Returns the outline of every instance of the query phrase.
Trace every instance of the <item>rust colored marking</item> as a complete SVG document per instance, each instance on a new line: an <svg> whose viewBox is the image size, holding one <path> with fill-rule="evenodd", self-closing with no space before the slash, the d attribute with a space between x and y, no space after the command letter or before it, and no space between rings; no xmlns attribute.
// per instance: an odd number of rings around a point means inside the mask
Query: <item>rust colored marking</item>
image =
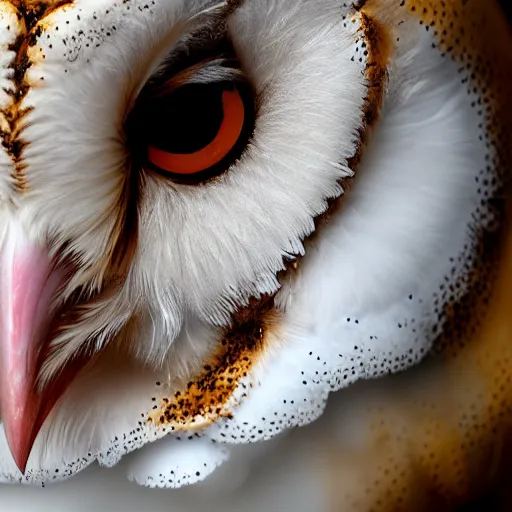
<svg viewBox="0 0 512 512"><path fill-rule="evenodd" d="M389 32L384 25L375 18L369 15L362 8L359 12L362 26L363 50L368 52L368 62L365 74L368 84L368 94L365 99L364 116L363 118L364 122L363 127L360 132L360 140L356 153L349 162L349 167L353 169L358 169L364 149L371 131L379 117L383 103L388 74L387 67L391 57L392 49Z"/></svg>
<svg viewBox="0 0 512 512"><path fill-rule="evenodd" d="M173 430L189 430L203 427L222 417L230 417L234 403L229 403L239 385L246 389L246 384L241 382L247 377L252 366L264 349L265 335L273 317L273 297L268 297L262 301L255 302L237 313L234 326L226 332L221 341L221 347L215 361L204 367L202 375L196 380L189 383L184 391L177 391L172 399L164 399L161 405L149 415L149 421L156 424L169 424ZM241 398L246 397L243 392Z"/></svg>
<svg viewBox="0 0 512 512"><path fill-rule="evenodd" d="M39 23L46 16L57 9L73 3L73 0L48 0L44 1L28 0L12 0L11 4L15 7L17 16L20 22L20 32L9 48L15 55L9 66L13 73L12 78L12 87L6 91L11 99L10 104L2 111L8 127L0 133L1 142L13 161L14 167L12 174L15 188L19 191L24 191L29 186L25 172L26 166L23 160L23 152L27 144L23 139L22 134L25 126L24 119L31 109L23 106L24 100L30 89L26 79L27 70L33 65L28 56L29 48L35 45L41 30Z"/></svg>
<svg viewBox="0 0 512 512"><path fill-rule="evenodd" d="M171 430L189 430L203 427L223 417L230 417L237 403L233 403L234 393L242 387L240 400L246 396L244 387L249 385L244 382L254 365L263 354L273 327L279 322L279 314L274 306L275 294L258 300L253 299L249 306L235 313L232 327L226 331L220 342L221 347L216 357L206 366L198 378L189 382L185 389L177 392L172 398L165 398L148 416L148 421L157 425L171 426ZM360 141L356 155L349 164L357 168L366 138L378 117L382 104L387 75L387 66L390 55L390 47L384 28L369 16L355 12L354 16L361 21L360 37L363 50L368 52L367 64L365 74L368 84L368 92L363 110L363 127L360 133ZM317 232L339 206L340 199L331 201L326 212L316 219ZM298 259L285 262L286 269L277 276L281 283L297 269ZM346 23L352 23L356 20L346 19ZM311 243L313 236L305 242Z"/></svg>

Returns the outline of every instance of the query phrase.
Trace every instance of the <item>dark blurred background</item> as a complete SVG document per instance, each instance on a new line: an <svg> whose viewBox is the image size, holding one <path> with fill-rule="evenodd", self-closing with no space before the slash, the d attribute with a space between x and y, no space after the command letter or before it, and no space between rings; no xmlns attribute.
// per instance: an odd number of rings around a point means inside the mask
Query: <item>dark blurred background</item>
<svg viewBox="0 0 512 512"><path fill-rule="evenodd" d="M511 0L500 0L500 2L505 12L509 19L509 20L512 19L512 13Z"/></svg>

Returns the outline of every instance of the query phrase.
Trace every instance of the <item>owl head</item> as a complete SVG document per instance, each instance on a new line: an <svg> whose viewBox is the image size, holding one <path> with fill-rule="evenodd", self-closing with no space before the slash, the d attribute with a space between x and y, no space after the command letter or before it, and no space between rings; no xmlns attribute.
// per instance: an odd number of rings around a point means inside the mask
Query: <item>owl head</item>
<svg viewBox="0 0 512 512"><path fill-rule="evenodd" d="M473 285L489 280L491 269L482 266L484 237L499 223L499 212L490 205L502 182L501 142L491 129L493 111L486 99L493 85L460 60L472 61L485 50L476 44L451 44L425 29L439 14L419 11L416 1L369 0L365 2L244 0L51 0L0 3L1 84L0 221L0 410L3 432L0 442L0 468L4 479L34 483L69 476L94 461L113 466L124 454L165 437L157 454L143 455L132 476L147 485L178 486L201 479L229 457L229 444L263 441L293 426L308 424L322 414L328 394L359 380L406 369L454 334L450 305L462 303L475 291ZM180 459L180 476L169 469Z"/></svg>

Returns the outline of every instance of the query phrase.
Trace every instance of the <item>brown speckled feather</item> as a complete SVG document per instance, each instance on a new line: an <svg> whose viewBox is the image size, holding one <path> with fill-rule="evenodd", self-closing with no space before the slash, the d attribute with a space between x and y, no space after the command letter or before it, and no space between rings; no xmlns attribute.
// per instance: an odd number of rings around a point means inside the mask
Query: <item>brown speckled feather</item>
<svg viewBox="0 0 512 512"><path fill-rule="evenodd" d="M512 212L509 189L503 191L496 206L509 219L504 228L480 240L479 264L468 273L469 291L462 301L449 306L447 327L437 343L435 355L409 374L392 378L382 383L372 383L353 392L360 405L353 410L352 422L369 425L364 442L358 442L354 434L341 428L346 435L339 443L328 444L326 471L333 512L394 511L453 510L491 488L510 467L509 449L512 420ZM481 108L489 137L497 150L494 163L500 168L507 182L512 171L512 99L510 95L512 60L512 38L502 12L495 3L475 0L412 0L404 1L368 0L363 10L392 29L393 24L405 22L420 23L435 34L436 45L443 54L468 70L482 97ZM490 504L485 500L477 510L490 510Z"/></svg>

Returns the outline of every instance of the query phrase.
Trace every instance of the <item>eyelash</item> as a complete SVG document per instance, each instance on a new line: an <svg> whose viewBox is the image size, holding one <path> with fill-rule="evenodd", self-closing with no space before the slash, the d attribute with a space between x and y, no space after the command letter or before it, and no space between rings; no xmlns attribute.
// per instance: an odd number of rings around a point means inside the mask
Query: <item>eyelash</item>
<svg viewBox="0 0 512 512"><path fill-rule="evenodd" d="M144 87L127 119L126 127L128 147L134 164L146 170L155 172L175 183L195 185L217 177L229 169L240 158L251 139L256 117L255 99L252 87L244 76L232 46L224 37L213 47L207 44L192 46L187 53L182 47L169 59L160 72L154 75Z"/></svg>

